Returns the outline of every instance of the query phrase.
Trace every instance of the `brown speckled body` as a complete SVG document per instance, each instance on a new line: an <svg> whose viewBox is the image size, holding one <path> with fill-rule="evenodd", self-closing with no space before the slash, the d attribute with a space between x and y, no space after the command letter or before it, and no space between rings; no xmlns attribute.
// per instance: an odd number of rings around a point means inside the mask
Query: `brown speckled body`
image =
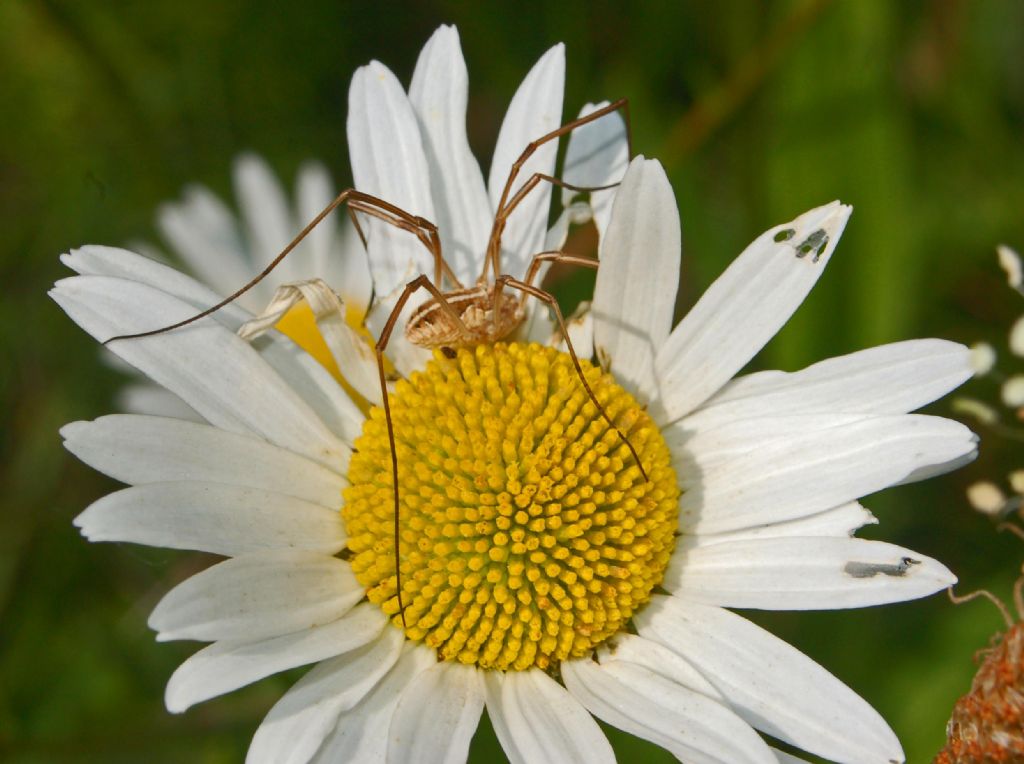
<svg viewBox="0 0 1024 764"><path fill-rule="evenodd" d="M933 764L1024 764L1024 622L1018 622L1003 634L997 645L988 652L972 683L971 690L956 703L947 727L947 745L936 757Z"/></svg>
<svg viewBox="0 0 1024 764"><path fill-rule="evenodd" d="M442 306L437 299L431 298L414 310L405 328L406 338L415 345L427 348L447 347L456 348L494 342L511 334L523 321L525 314L521 302L515 295L503 290L498 296L498 306L495 312L495 287L490 284L479 284L472 287L445 293L445 299L466 326L464 330Z"/></svg>

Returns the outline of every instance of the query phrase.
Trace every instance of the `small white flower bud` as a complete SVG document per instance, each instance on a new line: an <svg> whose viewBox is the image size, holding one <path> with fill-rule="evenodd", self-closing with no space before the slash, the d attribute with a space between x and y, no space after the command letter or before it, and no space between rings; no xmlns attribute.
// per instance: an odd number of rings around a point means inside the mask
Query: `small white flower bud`
<svg viewBox="0 0 1024 764"><path fill-rule="evenodd" d="M980 481L974 483L967 488L967 497L969 502L974 509L986 515L995 516L1000 514L1006 503L1006 497L998 486L988 481Z"/></svg>
<svg viewBox="0 0 1024 764"><path fill-rule="evenodd" d="M1005 245L999 245L997 249L998 260L1000 265L1006 273L1009 286L1015 289L1019 288L1024 280L1024 272L1022 268L1021 258L1016 251Z"/></svg>
<svg viewBox="0 0 1024 764"><path fill-rule="evenodd" d="M1001 397L1003 402L1006 406L1016 408L1024 405L1024 375L1014 375L1004 382L1001 389Z"/></svg>
<svg viewBox="0 0 1024 764"><path fill-rule="evenodd" d="M983 376L989 373L995 365L997 355L993 347L989 343L979 342L971 347L970 364L976 376Z"/></svg>

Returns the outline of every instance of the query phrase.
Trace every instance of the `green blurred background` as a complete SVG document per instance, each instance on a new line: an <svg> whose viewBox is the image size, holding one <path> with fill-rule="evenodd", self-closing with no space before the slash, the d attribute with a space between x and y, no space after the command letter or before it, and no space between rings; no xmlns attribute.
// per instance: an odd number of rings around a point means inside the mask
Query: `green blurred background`
<svg viewBox="0 0 1024 764"><path fill-rule="evenodd" d="M687 307L756 233L836 197L856 208L832 265L806 304L753 366L789 369L873 344L925 335L1005 345L1005 332L1024 305L1005 285L993 254L999 241L1024 248L1024 4L1011 0L702 2L465 4L439 1L412 4L219 0L131 0L108 2L2 0L0 9L0 284L0 760L18 762L240 761L257 722L296 675L275 677L174 718L162 708L163 683L194 647L188 643L155 644L145 624L149 609L170 586L209 562L199 556L124 545L89 545L73 531L72 517L115 486L65 454L56 433L62 423L106 414L123 377L100 362L96 345L44 296L51 282L66 275L56 256L78 244L156 240L154 210L189 182L200 181L230 200L230 162L241 149L262 153L289 184L303 159L325 160L340 186L350 183L344 131L348 80L356 66L378 57L407 84L420 47L440 22L457 23L470 73L470 140L485 169L505 105L528 67L555 41L568 43L567 117L589 99L630 97L635 151L662 159L675 186L684 228L684 267L680 306ZM974 654L1002 624L994 608L981 602L957 608L938 595L926 601L852 612L757 614L753 617L828 667L878 708L902 739L910 762L928 762L941 745L950 708L971 681ZM965 485L1024 464L1012 440L982 430L981 459L957 474L867 498L882 524L864 532L938 557L962 577L961 592L985 586L1005 598L1024 558L1024 546L967 508ZM668 755L618 734L619 761L669 761ZM493 737L484 729L473 743L477 761L496 760ZM966 392L995 401L997 385L978 380ZM586 280L559 286L567 303L588 289ZM948 400L931 408L948 414Z"/></svg>

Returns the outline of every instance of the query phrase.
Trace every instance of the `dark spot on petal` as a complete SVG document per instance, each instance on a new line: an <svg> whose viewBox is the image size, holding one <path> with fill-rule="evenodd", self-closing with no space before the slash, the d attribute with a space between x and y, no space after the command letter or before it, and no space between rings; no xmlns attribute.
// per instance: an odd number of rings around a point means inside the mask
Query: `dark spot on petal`
<svg viewBox="0 0 1024 764"><path fill-rule="evenodd" d="M903 577L912 565L920 564L921 560L905 557L895 564L875 563L850 561L844 567L844 572L854 578L871 578L879 574L897 577Z"/></svg>
<svg viewBox="0 0 1024 764"><path fill-rule="evenodd" d="M828 243L829 239L828 234L822 229L818 229L812 233L801 243L795 246L797 258L802 258L813 252L812 262L818 262Z"/></svg>
<svg viewBox="0 0 1024 764"><path fill-rule="evenodd" d="M796 233L795 229L789 229L782 230L775 234L774 239L775 242L784 242L790 240Z"/></svg>
<svg viewBox="0 0 1024 764"><path fill-rule="evenodd" d="M457 355L456 351L450 347L446 346L441 346L441 351L444 356L449 359L456 359Z"/></svg>

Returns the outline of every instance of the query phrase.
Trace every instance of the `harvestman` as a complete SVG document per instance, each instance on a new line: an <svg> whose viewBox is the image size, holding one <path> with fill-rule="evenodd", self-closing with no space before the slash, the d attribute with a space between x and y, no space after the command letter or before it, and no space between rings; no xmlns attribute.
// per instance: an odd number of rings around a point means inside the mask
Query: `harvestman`
<svg viewBox="0 0 1024 764"><path fill-rule="evenodd" d="M423 348L439 348L448 355L455 348L495 342L515 331L525 318L525 300L531 296L546 304L555 315L580 382L601 415L628 448L645 480L647 476L635 447L609 417L587 381L570 338L562 312L554 296L533 284L543 263L561 263L597 269L598 261L557 251L545 251L534 255L523 281L500 271L500 240L510 214L541 181L576 191L593 192L617 186L579 187L543 173L533 173L513 195L511 188L523 165L543 145L620 109L625 113L628 132L628 99L620 99L562 126L529 143L511 167L498 204L486 250L483 271L474 286L463 287L443 257L438 230L432 222L408 212L387 201L355 189L344 190L311 221L255 278L215 305L187 319L154 330L112 337L103 343L148 337L183 327L224 308L268 276L324 218L344 204L365 245L366 240L355 214L361 212L415 235L431 254L435 265L433 282L423 273L406 284L384 326L374 347L391 454L394 502L394 538L396 562L396 588L399 611L405 624L400 569L398 462L383 355L396 324L409 298L421 288L429 293L429 298L413 311L404 329L407 340ZM452 288L442 292L443 279L447 279ZM507 290L515 290L519 295L510 295Z"/></svg>

